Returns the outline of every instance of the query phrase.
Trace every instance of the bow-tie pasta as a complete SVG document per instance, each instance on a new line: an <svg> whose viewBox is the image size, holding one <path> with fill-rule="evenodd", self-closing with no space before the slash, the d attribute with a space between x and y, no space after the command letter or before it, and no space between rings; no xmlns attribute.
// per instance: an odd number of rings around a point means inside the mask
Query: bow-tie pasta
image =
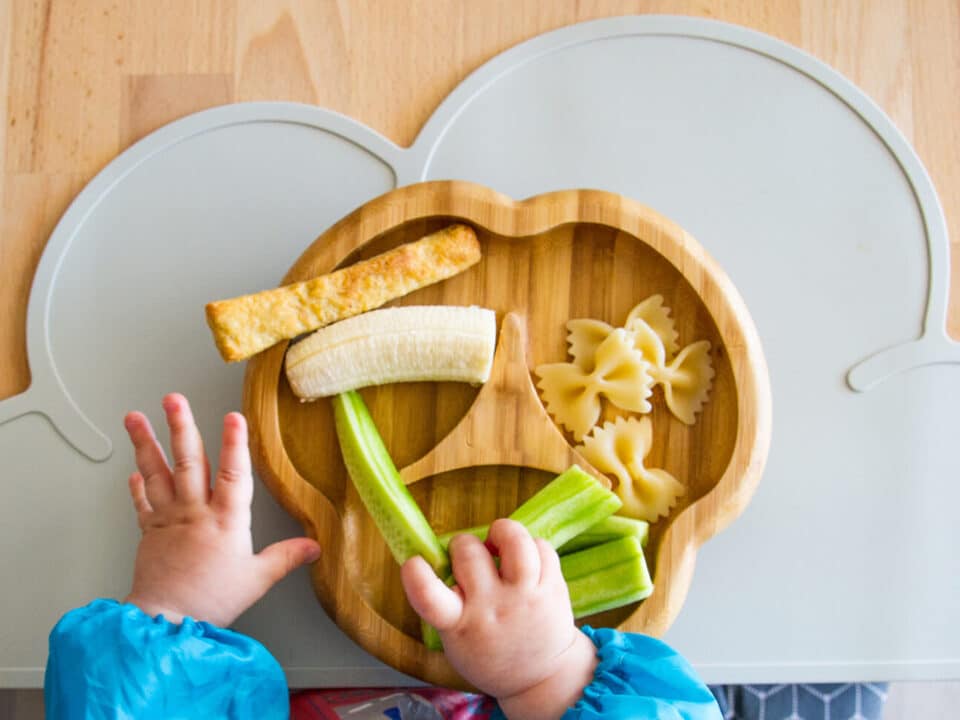
<svg viewBox="0 0 960 720"><path fill-rule="evenodd" d="M662 295L655 294L635 306L628 315L624 325L627 330L632 330L635 321L644 321L662 341L667 357L672 357L679 349L679 334L674 327L674 321L670 316L670 309L665 306Z"/></svg>
<svg viewBox="0 0 960 720"><path fill-rule="evenodd" d="M600 320L586 318L569 320L566 325L568 332L569 353L573 359L574 364L586 371L591 371L594 365L596 350L600 345L614 330L613 326Z"/></svg>
<svg viewBox="0 0 960 720"><path fill-rule="evenodd" d="M662 385L667 406L676 417L686 424L691 425L707 398L714 374L708 341L695 342L679 352L678 335L669 309L665 306L661 295L653 295L634 307L628 315L624 329L634 338L634 346L651 366L650 372L656 384ZM574 319L567 322L569 351L576 366L588 372L594 368L597 349L615 329L603 321L592 319Z"/></svg>
<svg viewBox="0 0 960 720"><path fill-rule="evenodd" d="M597 470L614 476L618 481L614 490L624 503L619 513L650 522L668 514L685 490L684 486L665 470L645 467L644 460L649 453L652 445L652 424L649 417L624 419L620 417L614 423L608 422L601 427L596 427L577 449Z"/></svg>
<svg viewBox="0 0 960 720"><path fill-rule="evenodd" d="M709 341L699 341L686 346L668 362L664 346L660 336L644 320L636 319L631 323L635 346L651 364L650 372L656 384L663 387L666 404L676 418L688 425L695 424L695 415L702 409L710 390L715 372L712 365Z"/></svg>
<svg viewBox="0 0 960 720"><path fill-rule="evenodd" d="M714 375L710 353L710 341L700 341L687 346L663 369L657 369L657 382L663 386L666 403L673 414L687 425L694 425L695 416L702 408L707 399Z"/></svg>
<svg viewBox="0 0 960 720"><path fill-rule="evenodd" d="M575 363L555 363L539 365L534 371L540 378L538 385L542 391L546 409L579 440L597 423L601 410L600 395L605 396L611 403L627 411L647 413L652 409L648 399L652 392L652 378L649 372L650 366L641 353L633 347L633 337L621 328L609 333L596 349L592 362L592 370L587 370Z"/></svg>

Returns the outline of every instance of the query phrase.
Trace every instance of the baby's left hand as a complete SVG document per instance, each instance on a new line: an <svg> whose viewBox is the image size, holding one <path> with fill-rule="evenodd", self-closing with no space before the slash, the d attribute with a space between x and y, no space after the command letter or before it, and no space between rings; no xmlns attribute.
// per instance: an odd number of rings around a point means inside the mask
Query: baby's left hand
<svg viewBox="0 0 960 720"><path fill-rule="evenodd" d="M283 577L302 564L315 561L321 552L318 544L309 538L294 538L275 543L255 555L252 548L250 507L253 487L245 418L237 412L225 416L219 467L212 490L210 486L210 469L200 434L185 397L176 393L164 397L163 405L170 430L173 465L171 470L147 418L140 412L130 412L124 423L135 449L138 471L129 476L129 488L143 535L137 552L132 591L126 600L153 617L162 613L170 622L180 623L185 616L227 627Z"/></svg>

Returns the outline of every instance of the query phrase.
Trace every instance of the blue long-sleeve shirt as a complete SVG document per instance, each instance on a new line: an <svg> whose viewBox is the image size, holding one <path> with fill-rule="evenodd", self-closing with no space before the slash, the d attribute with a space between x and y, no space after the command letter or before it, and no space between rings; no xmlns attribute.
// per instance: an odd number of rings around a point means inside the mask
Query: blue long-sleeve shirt
<svg viewBox="0 0 960 720"><path fill-rule="evenodd" d="M64 616L52 631L45 680L45 708L50 720L91 720L105 718L176 720L183 718L217 718L270 720L289 717L288 691L281 667L262 644L241 634L187 618L180 625L146 615L135 606L110 600L97 600ZM642 635L585 627L584 631L597 647L598 668L578 703L567 711L563 720L591 720L599 718L674 720L721 720L716 701L685 660L663 642Z"/></svg>

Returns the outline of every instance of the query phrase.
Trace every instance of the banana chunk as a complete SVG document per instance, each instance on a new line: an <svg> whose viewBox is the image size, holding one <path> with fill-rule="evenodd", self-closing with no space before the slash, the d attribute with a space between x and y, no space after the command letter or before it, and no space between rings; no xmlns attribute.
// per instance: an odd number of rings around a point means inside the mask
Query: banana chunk
<svg viewBox="0 0 960 720"><path fill-rule="evenodd" d="M490 374L496 341L496 316L493 310L476 307L439 306L407 306L370 311L322 328L288 349L285 361L287 378L294 393L304 401L329 396L368 386L400 382L429 381L450 381L477 384L486 382Z"/></svg>

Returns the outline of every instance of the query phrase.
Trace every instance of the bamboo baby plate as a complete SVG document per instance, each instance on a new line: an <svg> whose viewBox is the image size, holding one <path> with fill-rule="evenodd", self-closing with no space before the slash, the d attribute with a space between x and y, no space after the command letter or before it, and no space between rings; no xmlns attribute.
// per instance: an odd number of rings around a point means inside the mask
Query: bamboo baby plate
<svg viewBox="0 0 960 720"><path fill-rule="evenodd" d="M555 192L516 202L485 187L463 182L432 182L402 187L365 204L321 235L290 269L283 283L306 279L416 239L455 221L474 226L483 252L481 262L462 274L404 297L397 305L478 305L496 310L500 332L491 379L481 388L455 383L407 383L368 388L361 392L398 468L435 531L442 532L484 523L506 515L573 461L590 468L574 449L574 441L545 412L530 371L540 363L567 361L566 320L588 316L621 326L633 305L659 292L673 313L681 344L709 339L715 375L708 402L691 427L671 416L658 389L653 394L651 467L664 467L686 485L686 493L668 516L652 525L647 554L656 589L644 602L591 617L589 623L657 635L664 632L678 613L689 587L698 547L737 516L749 500L760 477L769 446L771 415L769 380L757 333L741 298L725 274L694 239L676 225L645 206L615 194L591 190ZM440 685L466 687L441 653L427 651L420 641L419 620L404 598L397 565L349 480L340 456L329 399L302 404L291 392L283 372L284 342L250 359L245 377L243 407L250 424L252 457L261 478L282 505L325 550L311 572L317 596L333 620L367 651L403 672Z"/></svg>

